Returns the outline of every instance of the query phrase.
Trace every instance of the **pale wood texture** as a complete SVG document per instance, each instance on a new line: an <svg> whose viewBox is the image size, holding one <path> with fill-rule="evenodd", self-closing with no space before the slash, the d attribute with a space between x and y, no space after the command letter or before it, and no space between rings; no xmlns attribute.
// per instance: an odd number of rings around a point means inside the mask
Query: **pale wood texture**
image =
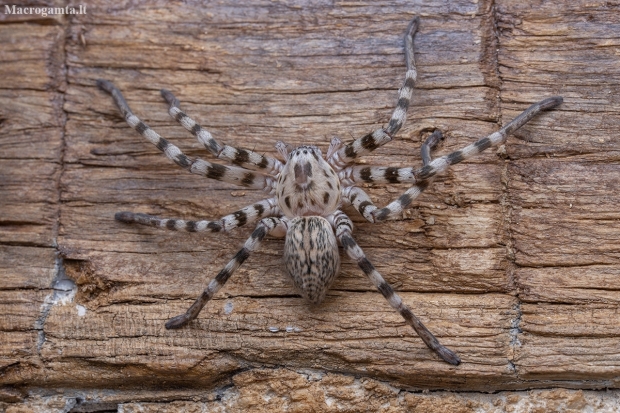
<svg viewBox="0 0 620 413"><path fill-rule="evenodd" d="M329 371L341 380L351 376L383 381L400 388L490 391L560 386L583 388L617 387L620 374L620 210L620 100L620 6L613 2L465 1L328 3L303 1L279 2L114 3L101 0L89 3L87 14L68 18L2 15L0 27L0 188L0 296L0 400L17 401L31 388L163 388L167 386L240 386L237 371L275 367L271 381L286 381L290 370ZM324 304L312 308L296 295L281 266L282 240L268 239L188 328L167 332L163 321L185 309L242 244L251 228L217 236L168 232L114 222L115 211L130 210L170 217L216 218L265 197L263 192L237 188L188 174L169 161L123 122L110 97L95 87L97 77L115 81L137 115L192 156L209 157L191 135L170 119L158 89L165 87L178 96L184 109L222 142L273 154L276 140L326 146L333 135L349 140L373 130L388 120L404 77L402 34L414 14L423 19L415 41L418 80L407 122L396 140L363 159L368 165L420 165L419 147L428 132L438 127L448 137L437 153L446 154L492 132L537 100L557 94L566 98L560 109L539 116L517 133L529 143L511 137L505 146L449 169L400 220L372 226L348 209L356 224L355 235L371 261L440 340L459 353L464 363L456 368L439 361L367 281L358 268L348 261ZM407 188L369 185L366 189L381 206ZM76 296L65 290L71 279L78 285Z"/></svg>

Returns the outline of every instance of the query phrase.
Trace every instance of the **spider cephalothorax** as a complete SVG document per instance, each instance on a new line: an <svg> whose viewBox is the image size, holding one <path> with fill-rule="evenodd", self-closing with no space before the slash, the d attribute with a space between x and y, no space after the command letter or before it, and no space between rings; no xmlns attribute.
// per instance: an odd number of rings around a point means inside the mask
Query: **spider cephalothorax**
<svg viewBox="0 0 620 413"><path fill-rule="evenodd" d="M307 216L326 216L337 210L341 203L341 196L340 181L333 169L323 157L321 150L314 146L303 145L298 147L289 153L285 164L277 179L276 194L281 211L288 218Z"/></svg>
<svg viewBox="0 0 620 413"><path fill-rule="evenodd" d="M534 104L498 131L450 154L431 160L430 152L443 137L439 130L430 135L422 146L422 167L386 167L354 165L355 159L389 142L404 124L416 77L413 49L413 39L420 20L414 17L405 34L405 52L407 68L404 85L400 90L397 105L387 126L344 145L336 137L332 141L325 158L316 146L303 145L289 152L287 144L280 142L275 146L286 162L247 150L219 144L211 135L182 111L178 100L168 91L162 89L162 95L170 105L169 113L198 139L213 156L233 164L228 166L188 157L177 147L160 136L133 114L119 90L109 81L97 80L98 86L112 95L127 123L158 148L171 160L192 173L250 188L263 189L272 196L214 221L200 220L164 219L132 212L120 212L115 215L116 220L176 230L217 232L230 230L259 220L258 225L241 249L208 285L201 295L185 313L169 320L166 328L179 328L196 318L204 306L257 247L267 234L286 238L284 249L285 267L301 294L312 303L320 303L338 273L340 264L338 242L344 251L360 268L391 305L418 334L428 347L449 363L457 366L461 361L454 352L442 345L414 314L373 266L352 236L353 221L340 209L351 204L365 219L372 223L398 217L427 186L438 173L493 146L501 145L508 136L541 111L554 108L562 102L562 97L552 97ZM359 184L365 182L378 184L407 183L413 185L398 198L383 208L377 208Z"/></svg>

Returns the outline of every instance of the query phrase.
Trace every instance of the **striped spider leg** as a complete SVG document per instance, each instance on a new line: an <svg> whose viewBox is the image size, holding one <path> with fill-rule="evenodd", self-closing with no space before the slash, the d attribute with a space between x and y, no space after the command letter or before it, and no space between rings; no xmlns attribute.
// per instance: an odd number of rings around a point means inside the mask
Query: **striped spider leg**
<svg viewBox="0 0 620 413"><path fill-rule="evenodd" d="M417 74L414 56L413 41L420 22L419 17L415 16L411 21L406 31L404 38L404 46L406 65L407 70L405 76L405 81L403 86L400 90L396 107L388 124L385 128L378 129L346 145L341 145L340 142L333 142L327 157L328 161L335 171L339 171L347 165L351 164L359 156L371 152L377 148L391 141L395 135L405 123L407 112L412 96Z"/></svg>
<svg viewBox="0 0 620 413"><path fill-rule="evenodd" d="M460 358L453 351L442 345L415 315L399 296L374 267L352 236L353 223L343 212L338 211L329 218L336 232L337 238L347 254L360 268L391 305L417 333L427 346L448 363L455 365L460 364ZM371 222L375 222L372 214L376 209L369 196L361 188L354 186L343 187L342 194L346 204L351 204L364 217ZM436 130L426 140L421 148L421 155L424 165L430 164L431 160L430 152L434 149L443 138L442 132Z"/></svg>
<svg viewBox="0 0 620 413"><path fill-rule="evenodd" d="M190 308L183 314L171 318L164 326L168 329L176 329L184 326L191 321L198 317L201 310L214 295L227 281L237 268L249 257L250 253L256 250L267 234L279 237L285 236L287 229L286 218L269 217L261 220L244 245L222 270L209 283L207 287Z"/></svg>
<svg viewBox="0 0 620 413"><path fill-rule="evenodd" d="M336 233L336 237L351 260L357 263L360 268L386 299L392 308L394 308L416 332L428 347L438 355L445 361L453 365L459 365L461 361L457 354L440 343L436 338L413 313L400 297L386 281L367 258L362 250L352 236L353 223L347 215L340 211L336 211L329 219Z"/></svg>
<svg viewBox="0 0 620 413"><path fill-rule="evenodd" d="M353 185L361 183L410 183L414 185L406 191L397 199L383 208L378 209L371 203L365 206L373 210L360 212L369 222L376 222L398 217L404 209L406 209L419 194L425 190L436 175L444 171L451 165L457 164L478 154L487 149L504 143L508 136L524 125L541 112L555 108L562 103L563 97L555 96L540 101L532 105L501 129L459 150L425 163L422 168L407 167L403 168L368 166L349 166L339 172L339 176L343 185Z"/></svg>
<svg viewBox="0 0 620 413"><path fill-rule="evenodd" d="M279 210L276 204L275 198L269 198L243 208L217 220L187 220L172 218L160 218L146 214L123 211L115 214L115 219L121 222L128 223L133 223L161 228L165 229L192 232L218 232L222 231L227 232L246 224L254 222L263 217L275 216L279 214Z"/></svg>

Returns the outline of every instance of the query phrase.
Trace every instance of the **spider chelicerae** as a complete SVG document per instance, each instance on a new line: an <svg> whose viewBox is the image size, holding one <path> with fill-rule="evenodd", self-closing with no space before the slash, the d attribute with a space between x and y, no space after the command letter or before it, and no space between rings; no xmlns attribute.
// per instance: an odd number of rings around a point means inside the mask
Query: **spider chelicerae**
<svg viewBox="0 0 620 413"><path fill-rule="evenodd" d="M293 149L280 141L275 146L285 162L247 150L220 144L205 130L180 109L180 103L171 92L162 89L161 94L170 106L169 114L196 137L216 158L235 165L227 166L188 157L177 147L159 135L133 114L120 91L109 81L99 79L96 84L111 95L127 123L178 165L193 173L244 187L264 189L270 197L213 221L199 220L165 219L139 213L119 212L114 217L121 222L148 225L173 230L222 232L260 220L255 229L239 251L208 285L201 295L185 313L169 320L165 325L168 329L180 328L196 318L201 310L237 269L259 245L266 235L285 237L284 252L285 267L302 296L314 304L320 304L339 271L340 263L338 242L349 257L356 263L391 305L417 333L428 347L448 363L458 366L460 358L436 339L374 267L352 236L353 222L340 208L351 205L369 222L374 223L398 217L431 182L435 176L448 168L489 148L504 143L508 136L542 111L551 109L563 102L561 96L552 97L534 104L498 131L448 155L431 160L430 152L442 138L441 132L435 130L421 147L423 167L386 167L354 165L356 159L391 141L404 123L417 75L414 61L413 40L419 25L419 18L415 17L408 26L404 39L407 71L404 85L400 90L397 104L388 125L345 145L337 138L333 138L325 156L317 146L303 145ZM383 208L376 207L366 192L356 185L371 182L376 184L403 183L413 184L401 196Z"/></svg>

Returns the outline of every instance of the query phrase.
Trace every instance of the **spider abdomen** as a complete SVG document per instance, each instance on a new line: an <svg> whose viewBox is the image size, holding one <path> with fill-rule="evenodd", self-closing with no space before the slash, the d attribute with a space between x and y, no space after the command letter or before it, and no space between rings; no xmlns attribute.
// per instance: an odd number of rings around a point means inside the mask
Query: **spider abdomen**
<svg viewBox="0 0 620 413"><path fill-rule="evenodd" d="M339 271L340 263L337 240L330 224L325 218L318 216L296 217L290 221L286 237L284 252L285 267L302 296L312 303L317 304L322 302L329 288Z"/></svg>

